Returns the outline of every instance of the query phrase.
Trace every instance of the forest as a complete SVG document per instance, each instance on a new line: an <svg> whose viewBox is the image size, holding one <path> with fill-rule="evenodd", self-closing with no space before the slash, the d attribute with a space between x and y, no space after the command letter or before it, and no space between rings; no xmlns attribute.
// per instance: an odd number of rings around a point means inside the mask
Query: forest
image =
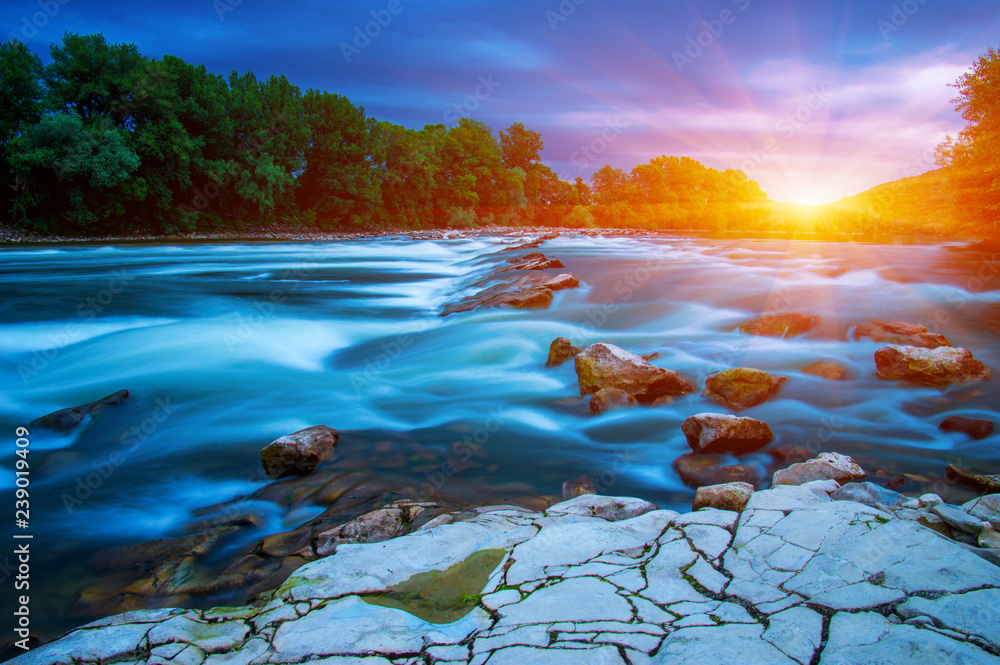
<svg viewBox="0 0 1000 665"><path fill-rule="evenodd" d="M108 44L103 36L68 34L50 49L49 65L16 39L0 45L0 173L0 214L7 224L46 233L81 236L120 233L165 234L237 230L274 224L341 230L384 228L469 228L482 226L611 227L656 230L756 231L797 230L832 233L992 233L1000 206L1000 169L998 165L1000 58L992 49L957 85L961 93L956 102L970 126L939 149L940 169L933 178L933 192L909 185L875 195L871 192L820 208L773 202L743 171L712 169L688 157L658 156L628 172L605 165L588 181L564 182L541 161L542 135L518 122L498 132L483 122L467 118L415 130L375 119L340 94L298 87L280 75L261 80L250 72L224 77L176 57L148 58L130 44Z"/></svg>

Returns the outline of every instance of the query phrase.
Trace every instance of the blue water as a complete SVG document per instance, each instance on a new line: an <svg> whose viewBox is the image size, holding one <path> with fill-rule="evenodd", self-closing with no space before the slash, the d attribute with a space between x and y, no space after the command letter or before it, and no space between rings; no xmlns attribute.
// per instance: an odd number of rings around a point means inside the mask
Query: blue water
<svg viewBox="0 0 1000 665"><path fill-rule="evenodd" d="M707 374L729 367L755 367L790 377L778 397L745 413L769 422L780 446L807 446L854 455L879 483L899 473L958 501L963 491L939 481L948 462L1000 474L998 435L979 442L936 428L945 415L995 418L1000 402L996 381L942 391L879 381L872 357L879 343L847 341L845 331L859 322L889 318L927 324L995 370L1000 367L1000 277L994 256L945 245L892 245L654 237L562 237L540 248L581 279L581 289L558 292L550 310L484 311L439 317L441 306L477 291L477 282L512 256L498 251L519 239L483 236L431 242L403 238L338 242L0 248L0 433L0 499L13 511L15 429L44 414L128 388L130 401L108 409L67 435L31 432L31 524L34 558L33 586L50 624L59 627L76 592L72 579L89 574L82 562L103 547L177 536L203 507L241 498L268 484L260 473L259 451L272 439L320 423L342 431L333 466L412 493L422 488L451 503L558 497L563 481L587 474L607 493L640 496L674 509L689 509L693 491L683 486L670 463L688 449L679 426L685 417L720 407L695 394L669 405L593 416L579 394L572 362L555 369L544 368L549 342L562 335L581 347L602 340L638 353L661 352L655 364L677 370L702 387ZM806 311L822 316L820 328L795 340L752 338L733 331L738 324L763 312ZM307 504L288 509L262 501L254 503L266 520L245 536L247 546L271 533L289 530L324 510ZM820 360L836 360L848 368L850 380L835 383L803 375L799 368Z"/></svg>

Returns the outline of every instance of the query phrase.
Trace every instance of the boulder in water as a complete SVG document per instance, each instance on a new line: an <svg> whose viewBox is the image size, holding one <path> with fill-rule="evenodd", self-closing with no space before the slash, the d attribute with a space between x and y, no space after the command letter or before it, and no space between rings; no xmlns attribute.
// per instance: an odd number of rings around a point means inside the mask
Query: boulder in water
<svg viewBox="0 0 1000 665"><path fill-rule="evenodd" d="M754 462L743 464L731 464L733 459L730 455L714 454L701 454L687 453L674 460L673 466L686 486L695 488L739 482L748 484L758 489L765 478L765 470L762 464Z"/></svg>
<svg viewBox="0 0 1000 665"><path fill-rule="evenodd" d="M340 544L355 543L374 543L383 542L409 533L414 519L434 504L425 504L404 502L371 511L335 528L318 534L314 539L313 544L316 554L320 556L328 556L334 553Z"/></svg>
<svg viewBox="0 0 1000 665"><path fill-rule="evenodd" d="M627 393L640 402L651 403L664 396L671 396L694 392L694 388L677 372L654 366L641 357L611 344L599 343L588 347L580 354L576 356L575 365L580 387L581 395L593 394L605 388L616 388Z"/></svg>
<svg viewBox="0 0 1000 665"><path fill-rule="evenodd" d="M819 317L810 314L800 313L784 313L759 317L743 324L738 327L738 331L757 336L780 337L794 337L810 331L819 323Z"/></svg>
<svg viewBox="0 0 1000 665"><path fill-rule="evenodd" d="M760 404L778 392L787 377L781 376L773 376L764 371L750 368L736 368L717 373L706 380L706 388L703 395L724 406L737 410L742 410Z"/></svg>
<svg viewBox="0 0 1000 665"><path fill-rule="evenodd" d="M590 408L592 412L598 414L629 407L637 404L636 400L633 396L622 390L615 388L605 388L600 390L592 396L590 403Z"/></svg>
<svg viewBox="0 0 1000 665"><path fill-rule="evenodd" d="M754 492L753 486L743 482L737 482L719 485L709 486L698 488L692 507L695 511L705 508L709 508L740 513L745 509Z"/></svg>
<svg viewBox="0 0 1000 665"><path fill-rule="evenodd" d="M941 347L932 349L910 346L890 345L878 350L874 355L878 374L883 378L894 380L903 380L920 385L941 388L990 379L990 371L966 349L954 347Z"/></svg>
<svg viewBox="0 0 1000 665"><path fill-rule="evenodd" d="M73 429L87 416L96 414L106 406L118 405L128 399L129 393L128 389L123 389L94 402L79 406L62 409L38 418L29 423L29 427L38 427L63 432Z"/></svg>
<svg viewBox="0 0 1000 665"><path fill-rule="evenodd" d="M925 326L892 320L874 321L856 326L853 336L857 340L868 338L876 342L882 343L904 345L931 349L952 346L944 335L929 332Z"/></svg>
<svg viewBox="0 0 1000 665"><path fill-rule="evenodd" d="M839 381L846 379L846 371L844 367L837 363L833 362L817 362L802 368L802 372L808 375L833 381Z"/></svg>
<svg viewBox="0 0 1000 665"><path fill-rule="evenodd" d="M507 262L514 264L509 267L501 269L499 272L503 272L521 270L545 270L555 268L561 268L565 267L563 263L557 259L550 259L542 254L536 252L516 259L512 259Z"/></svg>
<svg viewBox="0 0 1000 665"><path fill-rule="evenodd" d="M546 367L556 367L561 365L571 358L581 353L581 349L573 345L569 339L563 337L559 337L551 342Z"/></svg>
<svg viewBox="0 0 1000 665"><path fill-rule="evenodd" d="M976 474L962 469L954 465L948 465L945 475L947 480L961 484L976 490L994 494L1000 493L1000 475L992 475Z"/></svg>
<svg viewBox="0 0 1000 665"><path fill-rule="evenodd" d="M866 474L853 458L837 453L821 453L818 457L789 467L778 471L773 475L772 485L801 485L813 481L834 480L843 485L864 478Z"/></svg>
<svg viewBox="0 0 1000 665"><path fill-rule="evenodd" d="M339 434L337 430L324 426L314 426L277 439L261 450L261 460L268 477L278 478L290 475L306 475L315 470L319 463L326 459L338 441Z"/></svg>
<svg viewBox="0 0 1000 665"><path fill-rule="evenodd" d="M983 419L971 419L959 416L950 416L940 423L939 430L951 432L954 431L962 432L977 440L985 438L991 435L994 430L994 424L992 421Z"/></svg>
<svg viewBox="0 0 1000 665"><path fill-rule="evenodd" d="M681 425L689 445L696 454L719 453L745 454L762 448L773 440L773 433L765 422L749 418L743 418L727 414L704 413L688 417Z"/></svg>

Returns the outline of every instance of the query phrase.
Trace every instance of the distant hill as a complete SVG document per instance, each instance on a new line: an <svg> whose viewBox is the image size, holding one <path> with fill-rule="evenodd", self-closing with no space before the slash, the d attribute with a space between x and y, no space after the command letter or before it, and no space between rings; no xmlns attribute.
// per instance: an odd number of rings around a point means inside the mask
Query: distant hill
<svg viewBox="0 0 1000 665"><path fill-rule="evenodd" d="M879 185L854 196L845 198L827 205L829 209L853 213L867 218L870 224L877 224L880 232L953 235L958 229L959 225L955 219L949 203L947 169L941 168L917 176L909 177Z"/></svg>

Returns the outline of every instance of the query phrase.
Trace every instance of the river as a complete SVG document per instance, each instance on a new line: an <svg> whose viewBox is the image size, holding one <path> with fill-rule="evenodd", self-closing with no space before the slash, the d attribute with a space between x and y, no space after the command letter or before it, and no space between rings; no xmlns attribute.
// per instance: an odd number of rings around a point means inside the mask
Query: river
<svg viewBox="0 0 1000 665"><path fill-rule="evenodd" d="M881 485L891 476L910 474L904 492L936 491L957 502L968 494L940 480L948 462L998 474L997 435L978 442L937 428L951 414L995 419L1000 401L996 380L943 391L882 381L875 374L873 355L881 344L846 339L848 327L876 318L924 323L995 370L1000 367L1000 278L995 256L947 244L881 244L676 237L600 237L568 235L545 242L540 251L563 262L582 287L557 293L549 310L485 310L440 317L441 306L476 291L476 281L508 260L513 237L472 236L436 242L399 237L341 242L0 247L0 379L4 387L0 402L0 493L13 530L15 429L42 415L127 388L132 396L62 435L34 429L30 436L33 626L46 637L94 617L68 609L81 589L95 577L91 556L104 548L178 536L203 507L248 496L269 482L260 473L260 449L274 438L320 423L339 429L342 438L329 467L405 493L424 487L453 502L556 500L565 481L586 474L607 494L639 496L669 508L688 511L694 492L682 484L670 463L688 449L679 425L687 416L721 407L695 394L658 408L639 407L593 417L579 393L572 362L550 370L544 366L550 341L562 335L582 347L602 340L638 353L661 353L654 363L678 371L702 387L707 374L730 367L754 367L790 377L778 396L744 414L769 422L779 446L806 446L853 455ZM735 331L737 325L764 312L807 311L823 317L816 330L795 339L754 338ZM324 508L308 504L285 508L261 502L262 520L233 546L238 549L311 519ZM804 375L802 366L831 359L847 367L849 380L834 382ZM0 572L7 597L13 574L7 563Z"/></svg>

